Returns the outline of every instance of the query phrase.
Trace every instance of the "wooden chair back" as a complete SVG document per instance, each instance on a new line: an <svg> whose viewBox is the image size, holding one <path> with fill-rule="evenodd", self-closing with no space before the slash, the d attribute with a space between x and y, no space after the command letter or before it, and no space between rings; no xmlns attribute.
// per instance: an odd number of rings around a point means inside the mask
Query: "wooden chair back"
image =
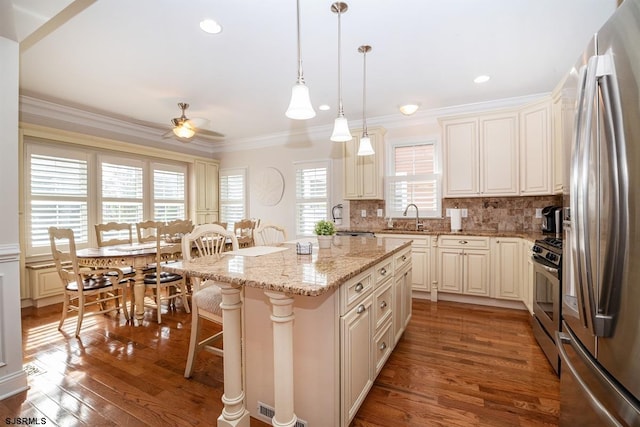
<svg viewBox="0 0 640 427"><path fill-rule="evenodd" d="M268 224L266 223L259 226L255 231L255 244L259 246L266 245L274 245L283 242L287 240L286 230L282 227L278 225L274 224Z"/></svg>
<svg viewBox="0 0 640 427"><path fill-rule="evenodd" d="M79 275L79 269L76 254L76 247L73 229L50 227L49 232L51 250L54 262L59 275L62 282L65 286L70 283L75 282L81 283L82 281Z"/></svg>
<svg viewBox="0 0 640 427"><path fill-rule="evenodd" d="M97 243L98 247L132 244L133 241L132 236L132 225L127 223L107 222L109 223L95 224L95 228Z"/></svg>
<svg viewBox="0 0 640 427"><path fill-rule="evenodd" d="M149 220L136 223L136 228L138 243L143 243L156 242L157 238L157 229L165 224L157 221Z"/></svg>
<svg viewBox="0 0 640 427"><path fill-rule="evenodd" d="M254 232L257 222L249 219L244 219L234 223L234 233L238 240L240 247L249 247L255 245Z"/></svg>
<svg viewBox="0 0 640 427"><path fill-rule="evenodd" d="M219 225L213 224L202 224L195 227L192 232L184 236L182 240L183 256L187 261L197 257L214 256L219 257L221 252L224 252L229 240L230 241L232 250L237 250L239 247L238 241L234 233L227 230Z"/></svg>

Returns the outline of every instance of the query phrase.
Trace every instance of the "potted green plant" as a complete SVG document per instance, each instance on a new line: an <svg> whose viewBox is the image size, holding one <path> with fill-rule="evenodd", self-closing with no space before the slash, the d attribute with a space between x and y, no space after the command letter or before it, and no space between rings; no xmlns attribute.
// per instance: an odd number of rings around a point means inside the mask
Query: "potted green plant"
<svg viewBox="0 0 640 427"><path fill-rule="evenodd" d="M326 220L320 220L315 224L314 233L318 236L318 240L319 248L330 248L333 237L332 237L336 232L333 222Z"/></svg>

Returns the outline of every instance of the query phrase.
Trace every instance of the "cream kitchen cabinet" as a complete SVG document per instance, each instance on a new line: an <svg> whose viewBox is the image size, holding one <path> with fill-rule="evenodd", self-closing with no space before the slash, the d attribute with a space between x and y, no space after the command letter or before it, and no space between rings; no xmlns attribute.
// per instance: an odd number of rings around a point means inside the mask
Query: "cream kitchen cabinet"
<svg viewBox="0 0 640 427"><path fill-rule="evenodd" d="M393 319L394 345L397 343L405 329L411 317L412 303L411 281L412 271L412 259L410 249L394 256L394 281L393 300L394 304L393 309Z"/></svg>
<svg viewBox="0 0 640 427"><path fill-rule="evenodd" d="M575 99L562 92L562 84L565 82L561 82L558 89L553 93L551 109L552 113L552 122L553 136L552 140L553 152L553 189L555 194L562 194L563 190L566 189L569 183L569 168L565 167L571 152L571 145L575 112Z"/></svg>
<svg viewBox="0 0 640 427"><path fill-rule="evenodd" d="M493 297L500 299L508 299L521 301L522 297L522 239L501 237L492 239L492 258L494 262L493 275Z"/></svg>
<svg viewBox="0 0 640 427"><path fill-rule="evenodd" d="M445 197L506 196L514 196L519 194L518 145L518 115L513 111L446 120L442 121L444 147L444 173Z"/></svg>
<svg viewBox="0 0 640 427"><path fill-rule="evenodd" d="M535 277L531 249L533 245L530 241L523 239L522 242L522 252L523 258L522 262L523 270L523 276L522 281L523 285L522 296L522 301L530 313L533 314L533 285Z"/></svg>
<svg viewBox="0 0 640 427"><path fill-rule="evenodd" d="M368 156L357 156L361 133L361 129L352 131L353 139L344 143L343 155L344 173L343 179L344 183L344 199L349 200L380 200L384 199L384 186L383 182L384 174L384 153L385 149L384 142L385 128L369 128L368 132L375 154Z"/></svg>
<svg viewBox="0 0 640 427"><path fill-rule="evenodd" d="M438 245L438 292L445 292L479 296L491 296L491 290L489 286L491 253L489 238L470 236L441 236Z"/></svg>
<svg viewBox="0 0 640 427"><path fill-rule="evenodd" d="M550 117L550 101L546 99L540 102L535 103L523 108L520 113L520 194L525 196L534 195L545 195L552 194L553 176L554 167L552 160L552 145Z"/></svg>
<svg viewBox="0 0 640 427"><path fill-rule="evenodd" d="M195 210L195 224L209 223L219 220L219 166L218 162L194 161L195 175L195 199L196 203Z"/></svg>
<svg viewBox="0 0 640 427"><path fill-rule="evenodd" d="M377 234L378 237L401 238L412 239L412 246L411 253L412 263L411 288L415 291L430 292L433 280L432 251L431 245L433 241L432 236L424 235L390 234Z"/></svg>

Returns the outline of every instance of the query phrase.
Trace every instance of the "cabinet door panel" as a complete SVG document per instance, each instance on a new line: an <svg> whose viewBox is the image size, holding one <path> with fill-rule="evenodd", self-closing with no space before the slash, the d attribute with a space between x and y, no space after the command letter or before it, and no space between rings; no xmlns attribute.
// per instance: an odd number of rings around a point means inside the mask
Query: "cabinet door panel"
<svg viewBox="0 0 640 427"><path fill-rule="evenodd" d="M490 296L489 279L489 257L490 259L489 251L477 250L465 250L464 257L464 277L463 281L465 284L464 293L467 294L483 296Z"/></svg>
<svg viewBox="0 0 640 427"><path fill-rule="evenodd" d="M481 171L481 193L487 195L519 195L518 145L517 124L517 117L515 113L510 115L481 118L480 123L481 132L480 139L480 150L482 154Z"/></svg>
<svg viewBox="0 0 640 427"><path fill-rule="evenodd" d="M458 121L450 123L445 123L444 128L444 151L445 196L477 196L479 192L478 171L478 165L479 161L478 154L477 125L477 120L472 119L465 121Z"/></svg>
<svg viewBox="0 0 640 427"><path fill-rule="evenodd" d="M438 290L445 292L462 293L462 255L460 250L439 250L439 269L439 279Z"/></svg>
<svg viewBox="0 0 640 427"><path fill-rule="evenodd" d="M549 123L550 108L547 102L522 110L520 117L520 132L521 194L529 195L540 194L551 194L551 166L551 131Z"/></svg>
<svg viewBox="0 0 640 427"><path fill-rule="evenodd" d="M522 258L520 249L521 245L518 239L501 238L496 240L494 252L495 260L495 269L494 278L496 286L496 298L521 300L522 276L521 272Z"/></svg>

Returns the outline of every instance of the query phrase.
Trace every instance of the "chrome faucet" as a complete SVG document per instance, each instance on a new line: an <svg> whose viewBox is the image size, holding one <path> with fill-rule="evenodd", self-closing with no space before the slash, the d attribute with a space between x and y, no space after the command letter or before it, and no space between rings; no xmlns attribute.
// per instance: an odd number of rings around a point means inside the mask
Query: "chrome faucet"
<svg viewBox="0 0 640 427"><path fill-rule="evenodd" d="M416 231L418 231L422 229L423 227L423 223L419 221L419 210L417 206L413 203L408 205L407 206L403 213L403 216L407 216L407 214L409 207L413 206L415 208L416 212Z"/></svg>

